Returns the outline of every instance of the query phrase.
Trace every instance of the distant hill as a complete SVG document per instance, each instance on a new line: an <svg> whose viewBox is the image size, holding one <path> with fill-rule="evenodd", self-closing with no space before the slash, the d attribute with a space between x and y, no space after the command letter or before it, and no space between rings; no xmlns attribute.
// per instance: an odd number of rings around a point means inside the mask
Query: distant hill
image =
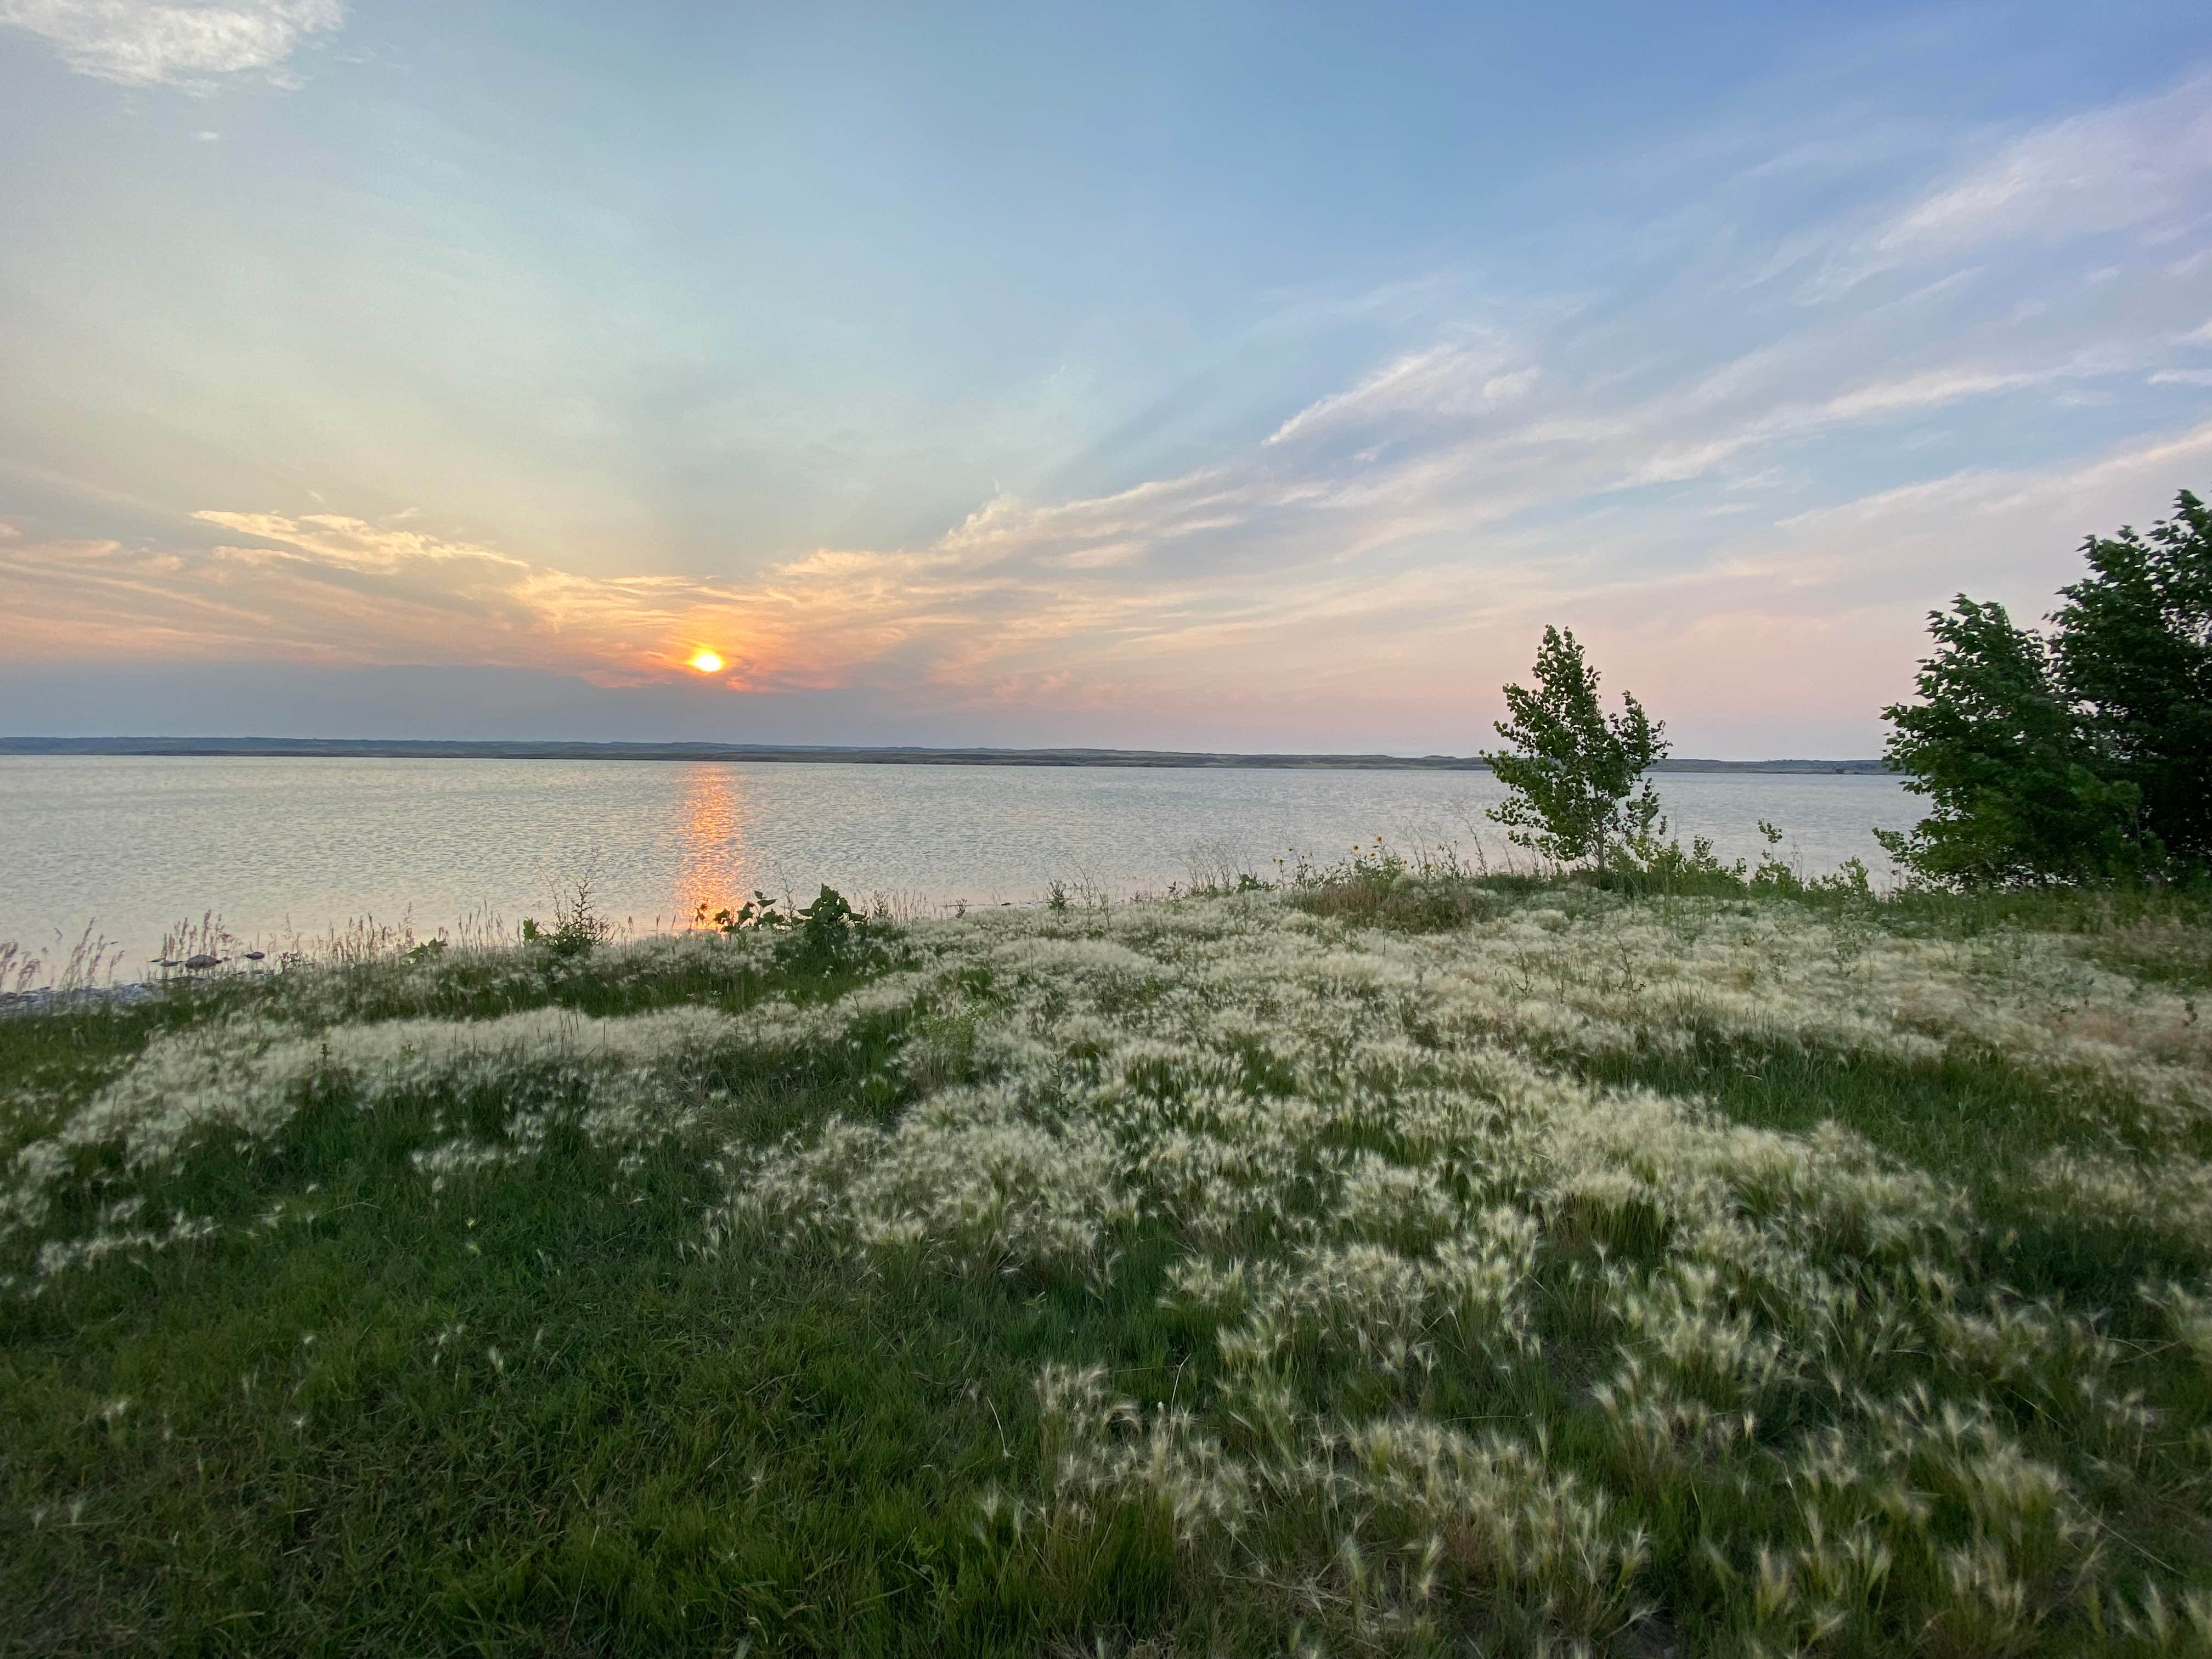
<svg viewBox="0 0 2212 1659"><path fill-rule="evenodd" d="M763 763L1139 768L1489 770L1479 757L1431 755L1237 753L1077 748L1009 749L747 744L234 738L0 738L0 755L490 759L604 759ZM1661 762L1656 769L1669 772L1753 772L1796 774L1881 774L1887 769L1880 759L1780 759L1749 762L1680 757Z"/></svg>

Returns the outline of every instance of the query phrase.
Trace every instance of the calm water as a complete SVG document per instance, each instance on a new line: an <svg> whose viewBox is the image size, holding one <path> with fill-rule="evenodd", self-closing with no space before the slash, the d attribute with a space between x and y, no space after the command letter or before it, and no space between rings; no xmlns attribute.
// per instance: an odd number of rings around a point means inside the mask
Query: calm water
<svg viewBox="0 0 2212 1659"><path fill-rule="evenodd" d="M545 916L555 886L592 869L605 912L645 928L760 889L809 896L824 881L854 896L882 892L909 903L1034 902L1054 878L1127 894L1188 878L1194 843L1214 843L1261 871L1290 848L1333 855L1379 834L1393 842L1503 847L1480 812L1500 792L1487 773L1237 771L618 762L62 757L0 757L0 939L46 946L94 924L143 962L175 923L213 910L242 939L324 934L362 916L431 930L471 917ZM1887 777L1677 774L1661 781L1678 834L1710 834L1727 857L1754 854L1759 817L1781 824L1808 872L1823 872L1855 854L1883 869L1869 830L1910 823L1913 802Z"/></svg>

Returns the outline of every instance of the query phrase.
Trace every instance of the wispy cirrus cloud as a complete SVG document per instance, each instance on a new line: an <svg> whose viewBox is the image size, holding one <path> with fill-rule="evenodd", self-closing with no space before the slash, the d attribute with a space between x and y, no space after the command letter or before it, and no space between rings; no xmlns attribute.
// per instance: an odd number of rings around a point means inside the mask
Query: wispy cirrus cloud
<svg viewBox="0 0 2212 1659"><path fill-rule="evenodd" d="M713 646L740 693L863 689L899 705L1019 709L1045 740L1060 710L1146 711L1194 724L1239 708L1294 741L1449 743L1526 656L1541 622L1570 621L1656 704L1723 719L1753 686L1772 719L1831 722L1869 753L1880 703L1906 690L1923 609L1961 586L2030 605L2065 575L2080 533L2151 516L2212 464L2212 411L2199 399L2212 264L2185 250L2212 237L2212 163L2160 149L2212 130L2212 82L2197 78L2154 97L2018 133L1969 140L1919 182L1874 184L1822 221L1761 228L1757 201L1717 184L1693 214L1601 238L1629 275L1589 259L1586 293L1468 294L1472 282L1393 285L1389 306L1391 345L1194 465L1055 500L999 495L949 528L903 547L827 547L692 574L596 575L409 520L224 508L196 514L215 545L131 548L112 541L0 542L0 595L27 656L223 657L549 668L609 685L684 678L694 647ZM1856 274L1809 305L1773 282L1779 244L1797 266Z"/></svg>
<svg viewBox="0 0 2212 1659"><path fill-rule="evenodd" d="M1540 367L1519 362L1503 341L1476 345L1446 343L1408 354L1348 390L1324 397L1285 421L1267 441L1271 446L1336 427L1369 426L1391 416L1424 422L1486 411L1510 404L1525 393L1541 375Z"/></svg>
<svg viewBox="0 0 2212 1659"><path fill-rule="evenodd" d="M484 546L342 516L206 511L194 516L240 538L203 550L132 549L111 542L24 543L0 548L0 590L27 623L19 647L27 655L210 659L241 655L361 663L448 662L559 669L609 685L679 676L695 647L709 644L727 660L721 679L735 690L785 690L848 684L888 672L907 682L969 685L1078 635L1094 651L1120 635L1169 630L1188 596L1165 590L1133 597L1101 574L1085 579L1083 557L1131 507L1108 501L1024 517L1014 531L1004 503L987 508L933 547L914 553L821 550L739 582L701 576L599 576L546 567ZM1150 504L1136 507L1149 537L1168 530Z"/></svg>
<svg viewBox="0 0 2212 1659"><path fill-rule="evenodd" d="M71 68L88 75L126 85L196 84L207 77L278 70L308 37L339 28L344 21L344 0L211 0L211 3L177 3L173 0L0 0L0 22L32 33L52 45Z"/></svg>
<svg viewBox="0 0 2212 1659"><path fill-rule="evenodd" d="M2107 451L2064 470L1976 468L1759 523L1710 540L1698 560L1671 568L1638 562L1636 526L1594 520L1572 558L1540 534L1500 534L1483 562L1346 564L1299 521L1328 507L1281 491L1229 489L1217 475L1041 509L997 501L929 547L907 553L824 549L738 582L700 576L608 577L551 568L481 545L349 518L210 511L196 516L240 539L192 551L95 543L0 542L0 603L19 619L24 659L456 665L552 670L611 687L691 678L684 660L702 644L728 659L720 682L734 691L787 693L865 688L911 708L1030 702L1038 720L1082 708L1172 708L1194 696L1277 708L1325 731L1328 703L1371 693L1384 641L1393 696L1445 684L1472 653L1516 661L1537 623L1565 614L1608 645L1607 662L1679 709L1709 707L1717 668L1803 696L1875 699L1908 661L1917 638L1901 628L1932 565L1968 586L2017 580L2020 548L2033 546L2058 574L2069 552L2051 526L2103 526L2162 506L2172 480L2212 466L2212 422L2165 440ZM1307 550L1257 585L1231 562L1177 559L1194 514ZM1099 546L1136 549L1146 579L1084 556Z"/></svg>
<svg viewBox="0 0 2212 1659"><path fill-rule="evenodd" d="M1832 300L1876 274L1966 248L1989 249L2021 242L2045 246L2142 226L2189 209L2212 173L2212 82L2198 76L2155 97L2136 100L2035 127L1957 167L1952 173L1848 246L1834 251L1806 293L1810 299Z"/></svg>

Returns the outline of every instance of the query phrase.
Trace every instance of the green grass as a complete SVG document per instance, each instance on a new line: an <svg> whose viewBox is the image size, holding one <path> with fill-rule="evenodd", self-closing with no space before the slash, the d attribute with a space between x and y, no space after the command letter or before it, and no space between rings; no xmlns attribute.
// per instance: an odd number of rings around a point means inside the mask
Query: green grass
<svg viewBox="0 0 2212 1659"><path fill-rule="evenodd" d="M432 1194L409 1173L406 1153L428 1138L427 1107L362 1115L340 1094L295 1115L278 1144L251 1157L203 1156L161 1201L247 1213L279 1197L318 1212L274 1248L228 1243L101 1267L0 1312L0 1650L11 1652L725 1651L750 1637L764 1650L852 1653L1032 1652L1044 1637L1161 1611L1159 1540L1123 1530L1085 1559L1025 1569L983 1550L962 1498L984 1482L1017 1482L1037 1461L1029 1381L1039 1362L1109 1346L1141 1364L1163 1355L1151 1312L1060 1292L1010 1298L992 1285L884 1279L804 1251L709 1265L678 1254L715 1187L690 1152L664 1150L634 1179L580 1144L460 1193ZM721 1133L765 1141L840 1109L893 1110L883 1043L738 1078ZM11 1067L45 1093L107 1069L183 1011L167 1009L0 1024ZM654 1000L590 996L582 984L574 1000L611 1012ZM444 1005L487 1012L486 998L463 982Z"/></svg>
<svg viewBox="0 0 2212 1659"><path fill-rule="evenodd" d="M2061 1149L2212 1158L2212 1121L2199 1121L2178 1132L2146 1128L2106 1083L2094 1076L2025 1064L1975 1045L1960 1045L1934 1063L1912 1064L1845 1048L1788 1041L1765 1042L1707 1029L1693 1030L1687 1054L1613 1055L1586 1064L1559 1054L1557 1062L1593 1081L1711 1100L1738 1122L1800 1133L1828 1121L1845 1125L1905 1164L1935 1172L1967 1194L1993 1231L1990 1267L2010 1286L2133 1328L2146 1322L2135 1288L2147 1279L2199 1276L2212 1270L2212 1243L2152 1225L2087 1224L2080 1216L2054 1219L2026 1177L2039 1158ZM2028 931L2078 937L2087 959L2148 987L2185 994L2212 988L2212 908L2200 893L2138 890L1950 894L1910 889L1881 900L1817 890L1772 901L1826 914L1861 934L1985 941Z"/></svg>
<svg viewBox="0 0 2212 1659"><path fill-rule="evenodd" d="M1957 1056L1918 1066L1842 1050L1734 1042L1706 1032L1689 1056L1613 1060L1577 1068L1595 1080L1711 1099L1740 1123L1802 1133L1831 1121L1848 1127L1904 1164L1935 1173L1968 1197L1992 1232L1984 1265L2009 1287L2030 1297L2048 1297L2123 1329L2143 1329L2152 1322L2135 1289L2146 1279L2199 1277L2212 1268L2212 1249L2200 1238L2151 1224L2089 1224L2078 1215L2055 1218L2028 1179L2037 1159L2057 1149L2108 1150L2117 1145L2151 1156L2162 1150L2212 1158L2212 1124L2200 1124L2177 1137L2120 1132L2081 1109L2100 1090L2095 1079L2039 1075L1988 1055Z"/></svg>
<svg viewBox="0 0 2212 1659"><path fill-rule="evenodd" d="M742 1227L702 1250L737 1159L842 1120L893 1125L928 1091L988 1073L976 1031L1021 1002L980 959L930 1011L862 1022L851 1039L787 1053L713 1052L669 1073L703 1127L640 1148L597 1147L576 1126L586 1085L557 1069L363 1097L344 1079L317 1081L266 1138L205 1137L174 1167L127 1179L112 1153L93 1153L45 1231L91 1227L106 1195L137 1181L149 1212L212 1218L212 1237L40 1279L36 1230L2 1245L16 1287L0 1297L0 1654L1023 1654L1158 1643L1163 1651L1279 1652L1291 1627L1409 1651L1538 1650L1550 1615L1469 1587L1419 1629L1324 1607L1310 1590L1222 1570L1152 1502L1101 1503L1046 1523L1059 1427L1041 1419L1036 1379L1050 1365L1099 1365L1142 1407L1228 1398L1218 1325L1163 1294L1185 1244L1155 1215L1121 1227L1104 1291L1017 1252L990 1273ZM1588 1082L1706 1102L1736 1122L1798 1134L1832 1121L1965 1195L1980 1224L1946 1271L2076 1316L2122 1341L2159 1424L2131 1474L2107 1466L2035 1375L1993 1395L2008 1434L2066 1471L2100 1518L2114 1591L2212 1586L2204 1443L2212 1388L2137 1294L2144 1281L2206 1279L2212 1244L2185 1230L2054 1212L2028 1175L2053 1150L2212 1158L2212 1127L2167 1138L2137 1127L2110 1084L1960 1044L1927 1062L1711 1028L1670 1050L1535 1056ZM1830 1396L1811 1385L1769 1401L1753 1444L1686 1474L1646 1471L1625 1449L1592 1391L1612 1368L1623 1328L1594 1276L1668 1258L1662 1221L1550 1213L1534 1280L1534 1348L1510 1363L1450 1347L1418 1378L1377 1369L1325 1339L1297 1347L1288 1373L1310 1409L1349 1421L1410 1413L1462 1429L1541 1425L1553 1462L1610 1493L1648 1536L1624 1653L1744 1651L1752 1539L1788 1530L1795 1498L1745 1461L1834 1417ZM552 1005L600 1018L677 1006L820 1006L896 964L798 965L758 951L629 971L515 953L212 988L139 1006L0 1020L0 1157L50 1132L159 1036L242 1014L336 1024L419 1017L475 1020ZM1762 901L1851 917L1876 933L1975 938L2012 927L2081 935L2091 959L2152 988L2201 988L2208 929L2195 901L2011 911L1923 897L1887 905L1820 898ZM1388 883L1320 913L1336 949L1362 949L1358 922L1443 931L1502 905L1612 913L1614 896L1510 883L1466 905L1392 901ZM460 1122L494 1137L518 1090L553 1103L539 1155L433 1187L410 1160ZM2000 1650L1971 1632L1907 1613L1948 1595L1930 1568L1900 1560L1884 1612L1852 1625L1834 1651ZM2055 1612L2017 1651L2121 1651L2120 1638L2053 1589ZM1261 1042L1237 1062L1250 1097L1287 1101L1304 1074ZM1870 1365L1862 1386L1978 1386L1909 1354ZM1275 1557L1339 1576L1295 1511L1273 1514ZM1101 990L1087 1006L1134 1021L1169 1002L1150 984ZM1851 1245L1833 1260L1872 1296L1900 1270ZM1966 1513L1933 1490L1930 1527L1963 1541ZM1189 1079L1164 1064L1144 1086L1172 1101ZM1488 1565L1453 1557L1449 1582L1479 1587ZM1321 1214L1320 1188L1299 1188L1293 1213ZM1377 1584L1412 1571L1378 1556Z"/></svg>

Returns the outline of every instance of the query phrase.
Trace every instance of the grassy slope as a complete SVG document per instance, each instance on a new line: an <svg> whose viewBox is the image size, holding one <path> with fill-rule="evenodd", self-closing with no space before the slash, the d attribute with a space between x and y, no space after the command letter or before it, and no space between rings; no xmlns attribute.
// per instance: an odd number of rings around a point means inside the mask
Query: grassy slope
<svg viewBox="0 0 2212 1659"><path fill-rule="evenodd" d="M1033 1366L1111 1315L1073 1297L1010 1310L959 1285L888 1291L845 1265L793 1254L763 1258L740 1276L678 1256L714 1186L691 1152L668 1147L617 1191L610 1158L576 1146L452 1201L411 1177L405 1155L428 1138L420 1111L361 1115L340 1096L302 1113L269 1155L200 1160L182 1203L282 1198L317 1214L273 1249L244 1243L106 1266L35 1301L1 1301L0 1650L45 1653L137 1646L170 1651L601 1650L608 1642L721 1650L738 1634L815 1651L928 1652L949 1636L964 1648L1030 1651L1038 1628L1083 1617L1022 1583L984 1582L970 1564L969 1516L949 1498L1035 1449L1003 1438L1000 1403L1026 1401ZM0 1026L5 1067L46 1095L100 1076L184 1009L16 1020ZM766 1139L854 1104L885 1057L885 1043L737 1078L723 1132ZM586 977L563 991L602 1014L708 995L740 1008L778 983L658 985L608 1007ZM513 994L489 1006L462 994L450 1012L507 1012ZM112 1423L98 1409L118 1397L131 1405Z"/></svg>
<svg viewBox="0 0 2212 1659"><path fill-rule="evenodd" d="M963 1276L799 1243L705 1257L690 1248L726 1184L695 1139L653 1146L632 1164L558 1130L544 1157L435 1191L409 1166L451 1103L404 1097L363 1113L343 1086L319 1090L264 1146L205 1148L149 1193L150 1210L217 1216L229 1231L184 1249L131 1252L0 1301L0 1652L601 1652L1030 1653L1058 1642L1163 1635L1269 1651L1282 1632L1250 1608L1210 1605L1158 1511L1127 1505L1017 1549L976 1516L986 1489L1037 1494L1047 1461L1033 1381L1048 1363L1103 1364L1139 1401L1167 1400L1218 1374L1212 1330L1159 1302L1172 1243L1139 1224L1106 1295L1048 1272ZM1925 1065L1707 1030L1680 1052L1546 1057L1593 1080L1710 1097L1737 1120L1797 1132L1832 1117L1970 1192L1990 1224L1989 1278L2101 1318L2131 1343L2168 1346L2133 1295L2143 1278L2204 1275L2212 1251L2171 1228L2050 1224L2020 1176L2040 1153L2087 1138L2072 1080L1978 1054ZM899 1021L884 1019L842 1045L714 1062L685 1077L719 1141L759 1146L837 1115L889 1122L916 1096ZM347 1013L489 1016L550 1000L607 1014L702 1001L739 1012L773 994L819 1000L851 981L759 962L741 973L471 978L466 964L387 1008L369 977ZM147 1008L0 1021L0 1075L20 1085L0 1153L48 1128L161 1031L252 1003L246 989ZM2188 1480L2166 1480L2105 1507L2117 1557L2155 1559L2170 1585L2212 1581L2212 1541ZM2203 985L2205 930L2180 912L2111 920L2073 910L2026 920L2084 928L2107 966L2170 988ZM1657 1513L1645 1594L1658 1607L1631 1644L1698 1649L1716 1589L1692 1571L1693 1522ZM1881 912L1868 926L1944 934L2021 921L1932 905ZM1443 1376L1431 1409L1455 1421L1496 1414L1502 1397L1478 1377ZM1577 1455L1568 1403L1595 1364L1562 1334L1547 1397ZM2203 1376L2185 1359L2153 1378L2169 1422L2205 1414ZM2053 1651L2096 1650L2081 1625L2056 1620L2035 1639ZM1363 1384L1346 1376L1328 1398L1358 1409ZM460 1105L489 1123L503 1103L484 1097ZM264 1237L246 1236L277 1202L287 1207Z"/></svg>

